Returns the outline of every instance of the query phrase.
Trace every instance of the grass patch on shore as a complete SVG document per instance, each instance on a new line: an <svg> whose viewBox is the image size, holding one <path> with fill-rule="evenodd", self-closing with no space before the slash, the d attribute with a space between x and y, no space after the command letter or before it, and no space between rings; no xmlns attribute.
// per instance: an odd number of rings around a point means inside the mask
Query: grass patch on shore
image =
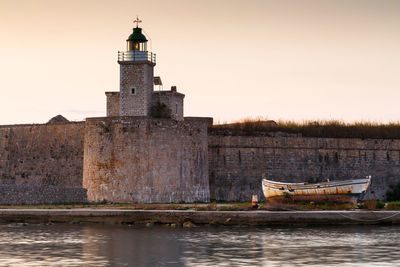
<svg viewBox="0 0 400 267"><path fill-rule="evenodd" d="M272 136L289 134L294 135L299 135L305 137L338 138L350 138L373 139L400 139L400 122L394 122L385 124L376 122L359 122L347 123L343 121L335 120L303 121L305 122L285 121L275 121L259 118L255 119L244 119L231 123L227 123L210 126L208 131L210 135L227 135L250 136Z"/></svg>
<svg viewBox="0 0 400 267"><path fill-rule="evenodd" d="M33 205L0 205L0 209L82 209L86 208L97 209L114 209L137 210L184 210L207 211L224 211L247 210L251 210L251 202L240 202L218 203L214 201L209 203L164 203L142 204L118 203L103 203L105 202L98 203L76 204Z"/></svg>
<svg viewBox="0 0 400 267"><path fill-rule="evenodd" d="M257 210L252 208L250 202L214 202L208 203L170 203L138 204L116 203L99 203L77 204L40 205L1 205L0 209L83 209L87 208L94 209L110 209L133 210L181 210L204 211L246 211ZM354 205L349 203L341 203L329 202L325 203L317 202L260 202L258 205L258 210L275 211L302 211L325 210L353 210L358 208ZM358 209L371 210L400 210L400 201L384 202L377 200L369 200L359 203Z"/></svg>
<svg viewBox="0 0 400 267"><path fill-rule="evenodd" d="M211 202L210 204L206 205L198 206L198 204L195 208L196 211L240 211L251 210L251 203L249 202L235 203L221 203L217 204L217 202Z"/></svg>
<svg viewBox="0 0 400 267"><path fill-rule="evenodd" d="M295 202L291 203L287 202L267 202L259 204L259 209L263 210L276 211L313 211L336 210L352 210L356 209L356 205L349 203L339 203L329 202L325 203L305 202Z"/></svg>
<svg viewBox="0 0 400 267"><path fill-rule="evenodd" d="M370 200L364 200L364 201L360 203L359 207L360 209L373 210L377 210L385 208L385 203L383 201L372 199L368 199Z"/></svg>
<svg viewBox="0 0 400 267"><path fill-rule="evenodd" d="M387 210L400 210L400 201L392 201L394 202L390 202L386 203L385 208Z"/></svg>
<svg viewBox="0 0 400 267"><path fill-rule="evenodd" d="M88 204L83 204L79 203L81 204L51 204L31 205L0 205L0 209L69 209L84 208L88 208L99 207L99 205L98 204L86 203Z"/></svg>

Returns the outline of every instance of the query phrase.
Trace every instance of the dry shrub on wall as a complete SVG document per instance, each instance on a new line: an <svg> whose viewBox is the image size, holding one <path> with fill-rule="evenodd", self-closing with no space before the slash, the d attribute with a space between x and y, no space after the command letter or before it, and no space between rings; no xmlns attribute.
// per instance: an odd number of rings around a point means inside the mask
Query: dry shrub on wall
<svg viewBox="0 0 400 267"><path fill-rule="evenodd" d="M278 121L268 120L264 118L251 119L247 118L236 122L225 124L214 125L209 128L210 134L223 135L267 135L278 132L293 134L299 134L305 137L345 138L355 138L390 139L400 139L400 122L394 122L386 124L375 122L360 122L348 123L337 120L326 120L297 122L293 121Z"/></svg>
<svg viewBox="0 0 400 267"><path fill-rule="evenodd" d="M375 210L377 207L377 201L375 200L365 200L364 203L364 208L370 210Z"/></svg>
<svg viewBox="0 0 400 267"><path fill-rule="evenodd" d="M379 200L371 199L367 200L364 200L360 206L360 208L364 209L371 210L381 209L385 207L385 203Z"/></svg>

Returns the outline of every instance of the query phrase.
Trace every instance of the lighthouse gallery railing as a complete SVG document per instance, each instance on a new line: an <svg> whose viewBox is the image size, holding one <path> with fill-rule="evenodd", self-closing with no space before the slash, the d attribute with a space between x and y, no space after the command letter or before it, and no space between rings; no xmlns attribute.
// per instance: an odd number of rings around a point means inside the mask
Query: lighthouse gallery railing
<svg viewBox="0 0 400 267"><path fill-rule="evenodd" d="M156 54L151 52L145 51L118 51L118 60L119 62L140 61L148 61L155 64L156 62Z"/></svg>

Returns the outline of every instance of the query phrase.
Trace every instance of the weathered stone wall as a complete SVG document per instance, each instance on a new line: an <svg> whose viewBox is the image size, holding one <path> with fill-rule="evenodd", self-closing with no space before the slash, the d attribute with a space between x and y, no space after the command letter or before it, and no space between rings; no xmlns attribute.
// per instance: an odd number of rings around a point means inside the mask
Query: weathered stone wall
<svg viewBox="0 0 400 267"><path fill-rule="evenodd" d="M20 125L0 126L0 184L21 185L47 186L51 185L55 186L82 187L83 159L83 154L84 122L78 122L76 123L63 123L35 125Z"/></svg>
<svg viewBox="0 0 400 267"><path fill-rule="evenodd" d="M16 185L0 185L0 204L5 205L26 205L49 204L83 203L87 202L86 190L81 187L71 187L49 186Z"/></svg>
<svg viewBox="0 0 400 267"><path fill-rule="evenodd" d="M184 120L184 103L183 105L185 95L177 92L175 91L154 91L152 97L152 105L156 104L158 102L164 103L170 110L171 112L171 117L176 120L180 120L180 121Z"/></svg>
<svg viewBox="0 0 400 267"><path fill-rule="evenodd" d="M107 117L118 116L119 116L120 108L120 92L105 92L107 99L106 101Z"/></svg>
<svg viewBox="0 0 400 267"><path fill-rule="evenodd" d="M234 136L209 136L209 161L210 183L210 199L233 201L249 201L252 193L262 196L261 179L263 172L272 180L288 182L299 182L312 180L317 181L354 179L372 175L372 184L366 195L366 198L383 199L390 186L400 182L400 140L372 140L350 139L316 138L288 137L256 137Z"/></svg>
<svg viewBox="0 0 400 267"><path fill-rule="evenodd" d="M153 91L153 80L154 82L153 72L154 64L149 62L119 62L120 66L120 110L119 114L122 116L148 116L150 111L152 93ZM132 94L130 90L135 89L135 94Z"/></svg>
<svg viewBox="0 0 400 267"><path fill-rule="evenodd" d="M372 175L372 184L366 198L385 199L386 190L400 182L400 140L377 140L283 137L207 136L206 127L212 120L201 118L187 118L183 121L137 117L90 118L85 122L36 125L22 125L0 126L0 185L16 186L9 189L21 200L31 204L39 198L37 188L30 191L18 186L34 186L81 187L83 175L85 180L85 187L89 189L89 199L95 201L107 200L118 202L153 202L206 201L210 198L219 200L234 201L250 200L250 196L255 193L262 197L261 177L264 172L270 179L289 182L308 181L340 180L357 178ZM68 198L62 200L56 197L61 202L68 202ZM24 198L24 193L33 197Z"/></svg>
<svg viewBox="0 0 400 267"><path fill-rule="evenodd" d="M140 203L209 201L207 125L210 119L190 119L184 122L167 119L152 119L144 117L110 117L106 118L91 118L86 120L83 187L88 189L88 201L108 201L130 203L135 202Z"/></svg>

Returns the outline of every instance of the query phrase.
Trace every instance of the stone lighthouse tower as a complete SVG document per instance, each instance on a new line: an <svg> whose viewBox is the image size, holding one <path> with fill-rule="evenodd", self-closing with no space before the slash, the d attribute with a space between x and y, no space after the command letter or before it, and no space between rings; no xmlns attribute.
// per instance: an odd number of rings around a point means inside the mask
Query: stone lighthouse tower
<svg viewBox="0 0 400 267"><path fill-rule="evenodd" d="M133 28L133 33L127 38L127 50L118 52L118 62L120 66L120 83L119 106L119 116L149 116L151 104L151 100L153 91L154 71L154 67L156 63L156 55L147 50L147 39L138 26L141 21L138 18L134 21L137 27Z"/></svg>

